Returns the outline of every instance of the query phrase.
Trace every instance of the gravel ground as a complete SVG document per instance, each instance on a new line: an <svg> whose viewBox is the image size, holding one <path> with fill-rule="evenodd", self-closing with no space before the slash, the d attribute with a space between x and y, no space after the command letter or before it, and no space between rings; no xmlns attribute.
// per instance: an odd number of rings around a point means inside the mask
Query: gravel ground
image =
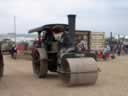
<svg viewBox="0 0 128 96"><path fill-rule="evenodd" d="M118 57L114 60L109 60L104 62L102 61L98 62L98 66L100 67L101 71L99 74L99 77L96 84L92 86L81 86L69 87L65 86L58 76L57 74L49 73L48 77L44 79L38 79L33 76L31 62L30 60L25 60L21 59L13 60L8 56L6 56L4 57L5 63L5 67L4 76L0 81L0 96L128 96L128 64L127 60L128 56L124 56Z"/></svg>

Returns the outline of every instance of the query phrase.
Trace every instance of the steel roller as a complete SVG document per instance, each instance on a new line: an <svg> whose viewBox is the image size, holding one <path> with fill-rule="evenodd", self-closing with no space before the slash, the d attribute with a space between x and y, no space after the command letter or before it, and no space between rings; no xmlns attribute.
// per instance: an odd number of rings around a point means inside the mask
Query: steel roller
<svg viewBox="0 0 128 96"><path fill-rule="evenodd" d="M64 68L62 73L64 74L61 75L65 83L66 81L66 84L71 85L87 84L95 84L98 76L98 68L96 64L96 61L92 58L69 58L63 63L65 63L63 68Z"/></svg>

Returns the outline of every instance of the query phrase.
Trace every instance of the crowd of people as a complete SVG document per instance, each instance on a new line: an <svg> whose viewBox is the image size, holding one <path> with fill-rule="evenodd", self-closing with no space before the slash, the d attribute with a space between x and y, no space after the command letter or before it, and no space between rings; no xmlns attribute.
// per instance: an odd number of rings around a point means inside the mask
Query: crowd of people
<svg viewBox="0 0 128 96"><path fill-rule="evenodd" d="M98 58L104 58L102 59L106 60L109 58L113 58L111 59L115 58L116 55L119 55L117 56L128 54L128 46L123 44L112 44L114 45L109 46L111 45L106 45L104 49L102 51L98 52L97 53Z"/></svg>
<svg viewBox="0 0 128 96"><path fill-rule="evenodd" d="M128 46L123 44L116 44L111 47L111 48L113 52L114 53L119 55L120 56L122 54L128 54Z"/></svg>

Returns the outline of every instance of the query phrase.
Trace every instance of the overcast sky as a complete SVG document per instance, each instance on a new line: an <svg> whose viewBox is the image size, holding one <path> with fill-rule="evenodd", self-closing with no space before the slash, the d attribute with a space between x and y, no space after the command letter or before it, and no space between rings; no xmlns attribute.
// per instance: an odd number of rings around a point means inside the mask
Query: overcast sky
<svg viewBox="0 0 128 96"><path fill-rule="evenodd" d="M110 34L108 33L112 32L115 34L128 34L128 0L0 0L0 34L3 33L7 33L14 32L13 29L13 17L16 16L17 32L18 33L27 33L28 30L32 28L40 26L45 24L54 23L67 23L67 14L76 14L77 16L76 24L76 28L80 30L90 30L98 32L106 32L106 34Z"/></svg>

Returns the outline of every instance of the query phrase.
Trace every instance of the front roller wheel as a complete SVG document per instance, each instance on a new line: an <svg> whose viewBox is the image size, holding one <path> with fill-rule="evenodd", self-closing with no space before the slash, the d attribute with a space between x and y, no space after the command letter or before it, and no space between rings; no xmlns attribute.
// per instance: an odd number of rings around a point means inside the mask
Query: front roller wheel
<svg viewBox="0 0 128 96"><path fill-rule="evenodd" d="M32 59L33 71L36 77L37 76L39 78L41 78L46 77L48 70L48 63L46 59L41 58L41 54L40 56L41 53L37 50L34 50L32 54ZM43 53L42 52L42 54L43 54Z"/></svg>
<svg viewBox="0 0 128 96"><path fill-rule="evenodd" d="M95 84L98 76L98 68L96 62L93 58L89 58L89 57L87 58L68 58L63 61L65 62L62 62L62 70L60 72L61 77L66 84L69 85L81 85L85 84L90 85Z"/></svg>

